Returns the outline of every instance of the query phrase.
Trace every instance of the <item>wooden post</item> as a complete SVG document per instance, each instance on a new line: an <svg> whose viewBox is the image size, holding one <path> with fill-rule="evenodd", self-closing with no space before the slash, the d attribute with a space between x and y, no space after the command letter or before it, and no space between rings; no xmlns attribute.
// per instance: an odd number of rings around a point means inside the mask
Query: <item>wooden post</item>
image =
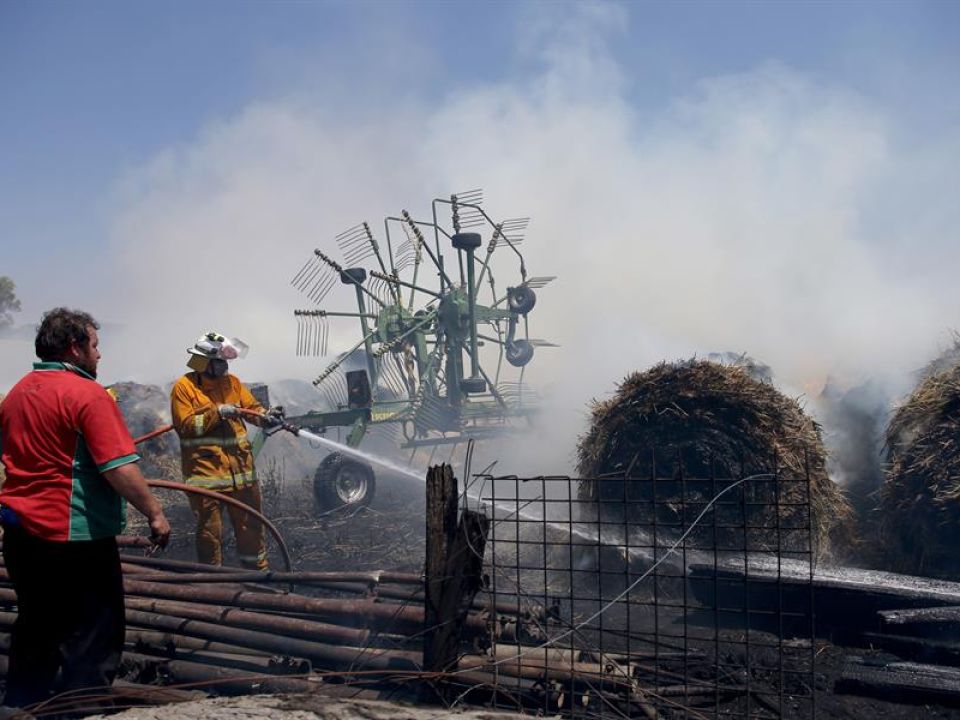
<svg viewBox="0 0 960 720"><path fill-rule="evenodd" d="M490 521L484 514L466 510L458 520L458 486L451 467L446 464L429 469L427 477L427 492L425 598L425 618L423 656L423 669L428 672L445 672L456 667L462 626L475 595L482 585L483 554Z"/></svg>

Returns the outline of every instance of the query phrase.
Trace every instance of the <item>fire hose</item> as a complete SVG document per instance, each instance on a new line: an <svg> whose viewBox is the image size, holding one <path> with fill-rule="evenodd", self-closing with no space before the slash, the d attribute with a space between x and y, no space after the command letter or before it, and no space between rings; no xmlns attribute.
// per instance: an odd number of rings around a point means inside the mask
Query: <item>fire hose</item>
<svg viewBox="0 0 960 720"><path fill-rule="evenodd" d="M288 572L292 570L292 565L288 549L282 535L273 523L261 513L248 505L228 496L228 495L203 488L195 487L185 483L158 479L146 479L148 486L182 491L210 498L233 506L252 516L266 528L276 540ZM139 444L165 433L173 429L173 425L167 425L134 439L134 443ZM296 434L298 429L294 426L280 419L269 419L274 426ZM266 420L264 414L242 408L237 408L240 413L252 419Z"/></svg>

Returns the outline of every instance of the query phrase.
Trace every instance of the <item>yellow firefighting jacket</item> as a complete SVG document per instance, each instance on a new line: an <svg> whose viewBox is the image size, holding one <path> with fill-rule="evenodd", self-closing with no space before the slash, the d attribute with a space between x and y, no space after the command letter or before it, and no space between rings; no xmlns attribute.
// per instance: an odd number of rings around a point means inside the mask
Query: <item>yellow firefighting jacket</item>
<svg viewBox="0 0 960 720"><path fill-rule="evenodd" d="M189 484L213 490L228 490L238 488L255 482L253 453L243 421L238 418L220 419L218 405L227 404L260 412L264 409L244 385L232 373L216 378L193 372L180 377L171 390L171 411L174 427L180 438L183 479Z"/></svg>

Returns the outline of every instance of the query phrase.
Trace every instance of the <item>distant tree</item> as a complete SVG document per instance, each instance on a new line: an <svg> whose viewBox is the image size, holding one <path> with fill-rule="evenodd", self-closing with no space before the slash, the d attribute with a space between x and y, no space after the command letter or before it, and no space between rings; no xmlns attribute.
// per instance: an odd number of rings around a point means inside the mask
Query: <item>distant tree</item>
<svg viewBox="0 0 960 720"><path fill-rule="evenodd" d="M15 288L15 284L12 279L6 276L0 276L0 330L5 329L13 325L14 320L13 313L20 312L21 308L20 302L16 295Z"/></svg>

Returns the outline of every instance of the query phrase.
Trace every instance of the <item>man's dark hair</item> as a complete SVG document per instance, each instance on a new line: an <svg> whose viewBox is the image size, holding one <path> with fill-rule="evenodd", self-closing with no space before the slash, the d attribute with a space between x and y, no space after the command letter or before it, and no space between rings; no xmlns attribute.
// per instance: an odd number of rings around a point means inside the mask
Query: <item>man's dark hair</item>
<svg viewBox="0 0 960 720"><path fill-rule="evenodd" d="M44 313L35 340L35 353L41 361L58 361L64 358L71 346L75 343L84 347L90 339L89 328L99 329L99 325L89 313L58 307Z"/></svg>

